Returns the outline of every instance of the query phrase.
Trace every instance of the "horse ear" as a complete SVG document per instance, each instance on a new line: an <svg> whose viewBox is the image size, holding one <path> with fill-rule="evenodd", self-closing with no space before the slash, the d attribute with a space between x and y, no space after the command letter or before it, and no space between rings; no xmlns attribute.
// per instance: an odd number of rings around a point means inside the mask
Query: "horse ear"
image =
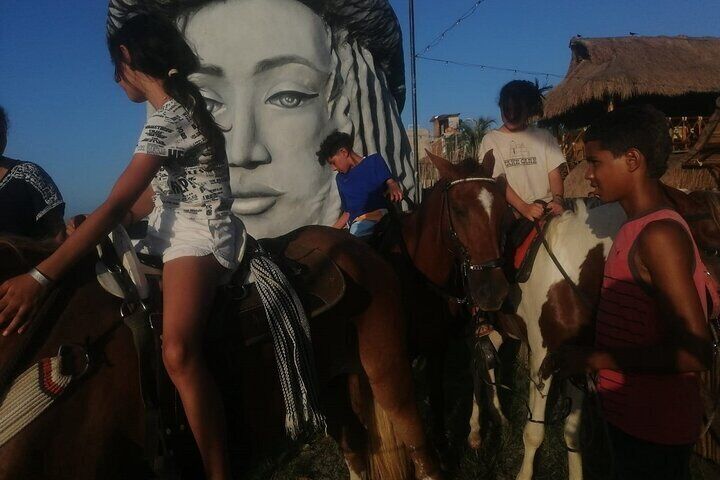
<svg viewBox="0 0 720 480"><path fill-rule="evenodd" d="M505 197L506 193L507 185L507 180L504 174L500 175L496 178L496 184Z"/></svg>
<svg viewBox="0 0 720 480"><path fill-rule="evenodd" d="M457 179L458 175L454 170L453 165L447 160L439 156L435 155L431 152L426 149L425 151L428 157L433 164L437 169L441 178L452 180Z"/></svg>
<svg viewBox="0 0 720 480"><path fill-rule="evenodd" d="M494 170L495 162L495 158L493 153L493 149L489 149L486 153L483 158L481 165L481 168L483 171L484 176L488 177L492 177Z"/></svg>

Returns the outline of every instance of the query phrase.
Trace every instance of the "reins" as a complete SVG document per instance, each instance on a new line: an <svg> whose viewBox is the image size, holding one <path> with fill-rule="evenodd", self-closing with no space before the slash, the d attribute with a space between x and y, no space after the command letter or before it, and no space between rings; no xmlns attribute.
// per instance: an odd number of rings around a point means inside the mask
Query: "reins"
<svg viewBox="0 0 720 480"><path fill-rule="evenodd" d="M443 224L444 214L447 213L449 228L449 234L451 241L461 257L460 263L461 275L465 297L460 303L465 304L470 304L469 295L468 296L469 276L470 272L489 270L502 267L504 263L502 257L500 256L479 264L472 263L471 257L466 247L460 240L454 225L450 208L449 192L454 186L465 183L472 182L485 182L496 183L495 179L487 177L469 177L449 182L443 189L441 213L439 235L443 230Z"/></svg>
<svg viewBox="0 0 720 480"><path fill-rule="evenodd" d="M590 313L593 313L594 308L587 296L572 279L554 254L547 241L545 233L539 224L539 220L534 220L533 224L540 240L548 255L565 280L570 286L573 291Z"/></svg>

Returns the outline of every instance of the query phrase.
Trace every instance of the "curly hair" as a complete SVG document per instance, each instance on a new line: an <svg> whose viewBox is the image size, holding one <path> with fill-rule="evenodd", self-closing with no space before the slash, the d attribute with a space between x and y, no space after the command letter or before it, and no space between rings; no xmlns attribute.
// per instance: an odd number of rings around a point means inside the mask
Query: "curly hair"
<svg viewBox="0 0 720 480"><path fill-rule="evenodd" d="M337 131L335 131L323 140L320 146L320 150L316 154L320 165L324 165L328 162L329 158L336 154L340 149L344 148L352 152L353 144L353 139L349 134Z"/></svg>
<svg viewBox="0 0 720 480"><path fill-rule="evenodd" d="M667 119L661 111L650 105L624 107L605 114L589 126L584 135L585 142L598 141L603 149L609 150L616 157L623 155L629 148L635 148L641 152L646 159L647 175L652 178L659 178L667 171L667 162L672 149L672 144Z"/></svg>

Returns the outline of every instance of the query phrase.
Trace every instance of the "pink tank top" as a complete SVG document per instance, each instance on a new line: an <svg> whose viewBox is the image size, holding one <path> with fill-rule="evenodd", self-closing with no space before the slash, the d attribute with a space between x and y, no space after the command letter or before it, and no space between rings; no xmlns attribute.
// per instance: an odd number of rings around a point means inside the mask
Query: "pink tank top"
<svg viewBox="0 0 720 480"><path fill-rule="evenodd" d="M702 422L702 410L697 373L669 374L640 374L609 370L601 370L598 374L598 390L605 419L618 428L635 437L660 444L675 445L694 443L699 436ZM641 285L631 269L628 256L640 232L651 222L670 219L680 223L692 237L689 227L678 213L669 209L662 209L625 223L617 234L606 263L597 317L595 345L599 348L615 348L651 346L659 343L665 334L658 319L664 313L658 310L657 304ZM694 282L704 309L707 314L707 302L705 290L705 269L693 240L695 256Z"/></svg>

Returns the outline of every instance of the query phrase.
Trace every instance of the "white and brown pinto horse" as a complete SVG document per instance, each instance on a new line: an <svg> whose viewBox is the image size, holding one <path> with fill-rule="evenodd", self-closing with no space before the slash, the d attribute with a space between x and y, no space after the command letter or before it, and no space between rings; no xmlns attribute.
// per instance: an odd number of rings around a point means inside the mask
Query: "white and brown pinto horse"
<svg viewBox="0 0 720 480"><path fill-rule="evenodd" d="M551 250L580 293L564 278L546 250L540 248L529 280L519 286L523 295L517 307L517 313L526 323L529 348L530 391L529 402L533 422L527 422L523 434L525 453L517 480L528 480L532 478L534 456L544 438L545 409L552 377L543 380L542 364L547 354L564 345L593 345L595 322L593 310L599 300L605 260L615 235L626 218L625 213L616 202L588 210L583 199L577 199L571 204L574 208L551 220L545 237ZM665 186L667 200L687 220L710 275L718 280L720 273L720 194L712 192L685 192ZM582 461L580 453L580 416L584 393L571 382L566 382L566 393L571 402L570 412L565 422L564 438L568 448L568 467L570 479L582 479Z"/></svg>
<svg viewBox="0 0 720 480"><path fill-rule="evenodd" d="M528 406L532 421L527 422L523 431L524 457L517 479L528 480L532 479L534 456L544 438L547 400L553 376L543 379L541 368L547 354L566 344L577 345L592 345L594 334L594 321L591 307L599 297L605 260L612 244L613 239L626 217L620 206L614 202L590 210L582 199L573 200L572 208L549 222L545 235L546 242L571 281L582 292L583 298L574 291L574 287L565 279L545 248L539 250L529 279L519 286L521 298L517 307L517 315L524 321L527 330L528 362L530 381ZM565 421L564 436L568 449L568 467L570 479L582 479L582 461L580 453L580 417L584 393L570 382L566 382L566 394L570 401L570 409Z"/></svg>
<svg viewBox="0 0 720 480"><path fill-rule="evenodd" d="M572 201L569 209L561 215L551 219L545 231L545 239L550 250L573 284L564 277L546 249L541 246L536 256L531 274L525 283L517 285L520 294L514 309L525 326L522 340L527 342L530 383L528 407L531 421L527 422L523 430L524 455L517 479L528 480L532 478L535 455L544 438L547 400L553 376L544 379L540 369L548 353L564 345L592 345L594 337L594 307L599 299L605 261L614 237L626 218L624 211L617 203L606 204L592 209L588 208L584 199L577 199ZM720 197L718 193L700 192L685 193L667 186L666 191L669 201L688 222L708 268L716 279L720 273ZM573 480L582 478L582 460L580 452L580 419L584 392L570 382L566 382L566 394L570 402L570 409L564 425L564 436L568 449L568 463L569 477ZM471 419L470 444L474 446L479 438L479 422L476 414ZM495 160L490 151L483 162L487 170ZM500 337L495 337L492 342L498 347ZM504 202L503 198L493 198L494 202ZM499 405L495 391L494 405Z"/></svg>

